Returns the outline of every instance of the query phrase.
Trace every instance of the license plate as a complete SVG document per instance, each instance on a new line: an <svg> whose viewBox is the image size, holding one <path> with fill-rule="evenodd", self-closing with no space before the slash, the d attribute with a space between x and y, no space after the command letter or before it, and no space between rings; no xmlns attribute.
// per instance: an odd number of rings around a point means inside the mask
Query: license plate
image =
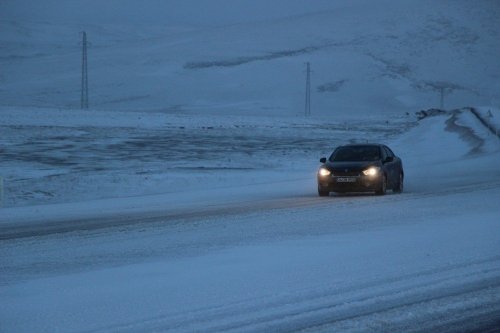
<svg viewBox="0 0 500 333"><path fill-rule="evenodd" d="M356 182L356 178L354 177L337 177L336 180L338 183L351 183Z"/></svg>

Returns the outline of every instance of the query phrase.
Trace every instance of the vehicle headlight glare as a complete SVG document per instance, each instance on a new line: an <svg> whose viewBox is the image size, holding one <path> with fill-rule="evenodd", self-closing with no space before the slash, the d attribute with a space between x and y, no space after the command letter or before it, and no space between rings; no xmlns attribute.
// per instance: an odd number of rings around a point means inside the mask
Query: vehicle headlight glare
<svg viewBox="0 0 500 333"><path fill-rule="evenodd" d="M378 175L380 168L376 167L371 167L363 171L363 174L366 176L374 176Z"/></svg>
<svg viewBox="0 0 500 333"><path fill-rule="evenodd" d="M331 171L327 170L329 169L321 168L318 173L319 173L320 176L325 177L331 175Z"/></svg>

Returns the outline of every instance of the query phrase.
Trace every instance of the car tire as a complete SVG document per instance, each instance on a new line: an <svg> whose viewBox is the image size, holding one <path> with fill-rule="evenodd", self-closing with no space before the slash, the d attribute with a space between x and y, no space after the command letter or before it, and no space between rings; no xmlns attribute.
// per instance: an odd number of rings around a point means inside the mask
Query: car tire
<svg viewBox="0 0 500 333"><path fill-rule="evenodd" d="M324 197L329 196L330 192L327 190L321 189L323 188L318 187L318 194L320 197Z"/></svg>
<svg viewBox="0 0 500 333"><path fill-rule="evenodd" d="M396 193L402 193L404 189L404 178L402 173L400 173L399 178L399 179L396 185L393 189L393 192Z"/></svg>
<svg viewBox="0 0 500 333"><path fill-rule="evenodd" d="M377 195L385 195L387 190L387 178L385 174L384 174L382 178L382 180L379 188L376 192Z"/></svg>

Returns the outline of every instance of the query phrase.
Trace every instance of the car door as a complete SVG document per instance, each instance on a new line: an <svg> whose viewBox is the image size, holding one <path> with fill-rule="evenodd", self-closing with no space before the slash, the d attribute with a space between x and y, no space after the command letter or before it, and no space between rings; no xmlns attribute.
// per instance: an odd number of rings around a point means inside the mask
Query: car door
<svg viewBox="0 0 500 333"><path fill-rule="evenodd" d="M398 163L397 158L394 154L388 147L384 146L383 147L383 151L385 156L384 161L384 165L386 169L388 177L388 186L393 187L398 179L399 179L398 168Z"/></svg>

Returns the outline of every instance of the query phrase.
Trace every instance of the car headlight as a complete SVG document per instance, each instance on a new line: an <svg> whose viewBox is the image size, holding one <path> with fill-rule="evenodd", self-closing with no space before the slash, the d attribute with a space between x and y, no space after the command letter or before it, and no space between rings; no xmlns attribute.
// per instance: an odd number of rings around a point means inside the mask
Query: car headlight
<svg viewBox="0 0 500 333"><path fill-rule="evenodd" d="M325 168L320 168L318 172L319 175L323 177L325 177L331 175L331 171Z"/></svg>
<svg viewBox="0 0 500 333"><path fill-rule="evenodd" d="M363 171L363 174L366 176L375 176L379 174L380 168L378 167L371 167Z"/></svg>

